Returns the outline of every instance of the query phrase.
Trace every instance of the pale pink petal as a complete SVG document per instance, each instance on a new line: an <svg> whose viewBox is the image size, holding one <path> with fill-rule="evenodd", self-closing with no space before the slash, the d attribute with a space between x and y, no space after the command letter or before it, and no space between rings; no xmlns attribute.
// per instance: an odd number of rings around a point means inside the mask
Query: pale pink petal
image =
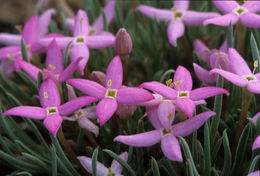
<svg viewBox="0 0 260 176"><path fill-rule="evenodd" d="M257 73L256 75L255 73L255 77L260 81L260 73Z"/></svg>
<svg viewBox="0 0 260 176"><path fill-rule="evenodd" d="M123 169L123 167L115 160L113 160L111 166L112 173L113 171L115 174L119 174L122 173ZM119 157L125 161L126 163L128 159L128 153L126 152L124 152L120 154Z"/></svg>
<svg viewBox="0 0 260 176"><path fill-rule="evenodd" d="M167 29L167 33L168 39L171 44L176 47L177 45L177 39L182 36L183 36L185 28L184 24L182 20L171 20L168 25Z"/></svg>
<svg viewBox="0 0 260 176"><path fill-rule="evenodd" d="M213 0L214 5L221 11L224 13L228 13L235 9L236 8L240 6L236 1L228 0L230 1L222 0Z"/></svg>
<svg viewBox="0 0 260 176"><path fill-rule="evenodd" d="M4 116L8 115L17 116L21 116L33 119L37 119L39 120L44 119L47 114L46 110L44 108L29 106L19 106L12 108L8 110L3 113Z"/></svg>
<svg viewBox="0 0 260 176"><path fill-rule="evenodd" d="M128 87L126 88L122 88L118 90L116 98L119 103L126 104L132 104L145 102L154 99L153 95L149 92L145 90L140 88Z"/></svg>
<svg viewBox="0 0 260 176"><path fill-rule="evenodd" d="M91 80L96 82L100 84L105 87L105 81L106 83L105 79L106 81L106 76L103 72L97 71L93 71L91 74Z"/></svg>
<svg viewBox="0 0 260 176"><path fill-rule="evenodd" d="M84 75L84 70L89 58L89 50L85 43L81 44L75 44L71 45L69 52L70 52L70 58L72 62L79 58L80 57L84 58L79 62L77 69L76 68L77 72L81 75Z"/></svg>
<svg viewBox="0 0 260 176"><path fill-rule="evenodd" d="M88 36L87 39L87 46L92 49L96 49L109 47L113 47L115 44L115 38L114 36L110 36L106 35L107 36L101 35L95 35L93 36Z"/></svg>
<svg viewBox="0 0 260 176"><path fill-rule="evenodd" d="M22 61L24 60L19 60L18 62L21 68L22 69L32 78L36 81L37 81L38 77L38 73L42 71L37 67L33 65L28 62Z"/></svg>
<svg viewBox="0 0 260 176"><path fill-rule="evenodd" d="M135 111L137 106L136 105L122 104L119 103L118 106L116 113L119 117L126 118L127 118L133 115Z"/></svg>
<svg viewBox="0 0 260 176"><path fill-rule="evenodd" d="M50 43L51 43L54 38L55 38L57 43L58 43L58 45L61 49L65 49L66 47L73 39L72 37L46 37L42 38L37 42L44 47L48 47Z"/></svg>
<svg viewBox="0 0 260 176"><path fill-rule="evenodd" d="M183 20L186 25L194 26L198 26L202 25L202 24L204 20L214 18L220 16L218 13L212 12L201 12L191 11L187 11L184 13Z"/></svg>
<svg viewBox="0 0 260 176"><path fill-rule="evenodd" d="M244 14L240 16L240 19L241 23L248 27L253 28L259 28L260 26L260 15L254 13L248 12L244 13Z"/></svg>
<svg viewBox="0 0 260 176"><path fill-rule="evenodd" d="M42 107L55 107L60 105L60 95L57 87L54 81L54 80L50 79L50 78L43 81L40 87L39 95L40 99L40 104L41 102Z"/></svg>
<svg viewBox="0 0 260 176"><path fill-rule="evenodd" d="M260 171L257 171L253 172L247 175L248 176L260 176Z"/></svg>
<svg viewBox="0 0 260 176"><path fill-rule="evenodd" d="M247 80L243 77L242 77L230 72L218 69L213 69L209 72L211 73L209 74L216 73L220 75L229 81L236 85L240 87L245 87L247 84Z"/></svg>
<svg viewBox="0 0 260 176"><path fill-rule="evenodd" d="M181 98L177 99L175 103L177 107L183 111L189 118L193 118L192 117L195 111L195 104L191 99L187 98Z"/></svg>
<svg viewBox="0 0 260 176"><path fill-rule="evenodd" d="M158 20L163 21L168 21L172 19L173 12L171 10L163 9L159 9L152 7L144 5L141 5L137 7L136 10L140 11L142 13L147 16L151 18L155 18L155 16Z"/></svg>
<svg viewBox="0 0 260 176"><path fill-rule="evenodd" d="M77 59L72 62L63 72L59 75L58 82L63 82L68 79L69 76L75 71L78 66L80 62L83 58L81 57Z"/></svg>
<svg viewBox="0 0 260 176"><path fill-rule="evenodd" d="M165 101L164 101L159 105L158 110L158 116L159 120L161 123L163 127L164 128L168 131L169 130L174 119L175 113L175 108L172 102L167 100Z"/></svg>
<svg viewBox="0 0 260 176"><path fill-rule="evenodd" d="M58 107L59 114L63 116L69 115L76 111L77 110L95 101L97 101L97 98L89 96L81 96L81 97L74 99Z"/></svg>
<svg viewBox="0 0 260 176"><path fill-rule="evenodd" d="M63 72L63 59L61 51L55 39L50 43L50 45L48 47L46 57L46 68L54 74L59 74Z"/></svg>
<svg viewBox="0 0 260 176"><path fill-rule="evenodd" d="M258 112L253 118L253 120L255 123L260 116L260 112Z"/></svg>
<svg viewBox="0 0 260 176"><path fill-rule="evenodd" d="M42 73L43 80L49 79L49 78L55 81L56 83L57 79L57 75L54 75L53 73L46 69L44 69L43 68Z"/></svg>
<svg viewBox="0 0 260 176"><path fill-rule="evenodd" d="M75 24L75 20L72 18L67 18L65 22L68 29L70 33L73 33L74 26Z"/></svg>
<svg viewBox="0 0 260 176"><path fill-rule="evenodd" d="M46 10L39 18L38 23L38 34L39 38L43 37L46 33L47 35L48 29L48 27L50 23L52 14L55 14L55 10L53 9L48 9L50 10Z"/></svg>
<svg viewBox="0 0 260 176"><path fill-rule="evenodd" d="M18 46L8 46L6 47L0 48L0 60L4 60L8 59L8 57L9 55L13 57L15 57L19 54L20 56L19 51L20 53L20 47Z"/></svg>
<svg viewBox="0 0 260 176"><path fill-rule="evenodd" d="M260 94L260 82L258 81L250 81L248 84L248 90L253 93Z"/></svg>
<svg viewBox="0 0 260 176"><path fill-rule="evenodd" d="M149 119L151 123L154 127L155 129L159 129L163 128L163 127L159 119L158 114L158 106L154 106L156 107L146 107L146 112Z"/></svg>
<svg viewBox="0 0 260 176"><path fill-rule="evenodd" d="M107 69L106 75L106 79L105 84L107 88L118 89L122 86L123 76L123 68L121 60L119 56L115 56L111 61Z"/></svg>
<svg viewBox="0 0 260 176"><path fill-rule="evenodd" d="M242 6L251 12L254 12L252 13L260 11L260 1L250 0L246 2L242 5Z"/></svg>
<svg viewBox="0 0 260 176"><path fill-rule="evenodd" d="M219 94L224 94L229 95L229 92L226 90L222 88L216 87L202 87L191 91L190 93L190 97L193 101L202 100Z"/></svg>
<svg viewBox="0 0 260 176"><path fill-rule="evenodd" d="M140 147L144 147L151 146L157 143L161 140L161 130L154 130L152 131L146 132L138 134L132 135L121 135L114 138L114 141L116 141L132 146Z"/></svg>
<svg viewBox="0 0 260 176"><path fill-rule="evenodd" d="M212 111L208 111L198 114L198 115L183 122L178 123L174 125L173 126L172 131L173 129L173 134L176 136L182 136L182 137L190 135L192 133L198 129L203 125L206 120L212 116L214 116L216 113Z"/></svg>
<svg viewBox="0 0 260 176"><path fill-rule="evenodd" d="M154 98L154 99L151 100L146 102L140 103L135 104L138 106L140 106L151 107L158 106L161 102L163 98L161 95L157 94L152 94Z"/></svg>
<svg viewBox="0 0 260 176"><path fill-rule="evenodd" d="M115 112L117 108L117 103L115 99L111 98L103 98L98 104L96 108L96 111L97 115L100 125L102 125L110 119Z"/></svg>
<svg viewBox="0 0 260 176"><path fill-rule="evenodd" d="M56 136L56 134L61 125L62 121L62 117L60 115L56 114L51 114L49 115L45 118L43 124L44 122L44 126L54 135L52 136Z"/></svg>
<svg viewBox="0 0 260 176"><path fill-rule="evenodd" d="M187 10L189 6L189 0L174 0L173 5L173 7L178 8L176 9Z"/></svg>
<svg viewBox="0 0 260 176"><path fill-rule="evenodd" d="M166 98L171 99L173 100L177 98L177 94L176 90L173 89L159 82L153 81L152 82L148 82L142 83L139 87L145 88L150 90L156 93L161 95Z"/></svg>
<svg viewBox="0 0 260 176"><path fill-rule="evenodd" d="M0 33L0 43L6 45L17 45L19 46L21 42L21 35L13 34L4 33Z"/></svg>
<svg viewBox="0 0 260 176"><path fill-rule="evenodd" d="M227 45L227 41L225 40L220 47L219 51L220 50L222 52L227 53L227 49L228 49Z"/></svg>
<svg viewBox="0 0 260 176"><path fill-rule="evenodd" d="M256 150L254 149L260 148L260 134L255 140L252 147L252 150Z"/></svg>
<svg viewBox="0 0 260 176"><path fill-rule="evenodd" d="M38 36L38 20L37 16L34 16L30 18L26 23L23 28L22 33L22 37L24 40L26 44L31 44L35 42L36 40L37 42Z"/></svg>
<svg viewBox="0 0 260 176"><path fill-rule="evenodd" d="M198 56L199 59L207 63L210 55L211 53L210 49L200 40L197 39L197 41L196 39L193 45L194 45L194 50Z"/></svg>
<svg viewBox="0 0 260 176"><path fill-rule="evenodd" d="M93 96L99 98L103 98L105 96L106 90L104 87L97 83L93 81L82 79L68 79L67 82L82 92L88 95Z"/></svg>
<svg viewBox="0 0 260 176"><path fill-rule="evenodd" d="M114 15L114 11L116 0L110 0L106 5L104 9L104 12L106 16L107 24L111 24L110 23ZM103 30L104 26L103 28L103 17L101 13L98 18L95 21L93 25L94 28L98 30Z"/></svg>
<svg viewBox="0 0 260 176"><path fill-rule="evenodd" d="M212 54L211 55L209 59L210 67L213 68L220 68L226 71L228 71L232 72L232 70L230 66L230 59L229 61L228 56L227 54L222 52L217 51Z"/></svg>
<svg viewBox="0 0 260 176"><path fill-rule="evenodd" d="M85 11L83 10L78 10L75 20L74 27L73 36L79 36L84 35L82 36L87 36L89 32L89 23L87 15Z"/></svg>
<svg viewBox="0 0 260 176"><path fill-rule="evenodd" d="M92 173L92 158L91 158L84 156L80 156L76 158L80 161L80 162L83 167L90 173ZM103 176L108 175L109 171L108 172L108 167L107 169L104 165L97 161L97 175L99 176Z"/></svg>
<svg viewBox="0 0 260 176"><path fill-rule="evenodd" d="M174 75L174 83L179 82L180 80L180 84L178 85L174 84L175 89L179 91L179 90L184 91L190 91L192 89L193 81L192 83L192 78L190 73L186 68L182 66L178 66Z"/></svg>
<svg viewBox="0 0 260 176"><path fill-rule="evenodd" d="M78 122L79 126L82 128L95 134L96 138L99 134L99 127L93 123L87 118L85 117L83 117L79 119Z"/></svg>
<svg viewBox="0 0 260 176"><path fill-rule="evenodd" d="M179 143L175 136L171 134L168 135L164 136L163 135L161 142L161 147L162 151L164 154L169 160L181 162L183 161L181 150Z"/></svg>
<svg viewBox="0 0 260 176"><path fill-rule="evenodd" d="M209 74L211 73L207 70L206 70L195 63L193 63L193 65L195 73L199 80L207 84L212 84L216 82L216 75Z"/></svg>
<svg viewBox="0 0 260 176"><path fill-rule="evenodd" d="M91 106L83 109L81 109L84 113L86 118L87 117L89 119L96 119L97 118L96 111L96 106Z"/></svg>
<svg viewBox="0 0 260 176"><path fill-rule="evenodd" d="M203 23L203 25L213 24L221 26L228 26L230 23L231 21L233 25L237 23L239 19L239 18L235 13L231 12L225 15L209 19L205 20Z"/></svg>

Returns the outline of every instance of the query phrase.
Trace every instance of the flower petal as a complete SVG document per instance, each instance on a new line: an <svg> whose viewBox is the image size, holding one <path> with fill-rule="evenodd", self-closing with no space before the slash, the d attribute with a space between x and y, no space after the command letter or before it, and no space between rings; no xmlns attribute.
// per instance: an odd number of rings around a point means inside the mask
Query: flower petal
<svg viewBox="0 0 260 176"><path fill-rule="evenodd" d="M89 23L87 15L85 11L80 9L80 11L79 9L75 18L74 28L73 35L74 37L84 35L82 36L87 36L89 32Z"/></svg>
<svg viewBox="0 0 260 176"><path fill-rule="evenodd" d="M54 74L59 74L63 72L63 59L60 48L59 47L55 39L53 39L53 40L48 47L46 55L46 68Z"/></svg>
<svg viewBox="0 0 260 176"><path fill-rule="evenodd" d="M59 75L58 82L63 82L68 79L68 78L75 70L76 69L83 58L81 57L77 59L72 62L63 72Z"/></svg>
<svg viewBox="0 0 260 176"><path fill-rule="evenodd" d="M231 48L229 48L228 51L228 57L230 61L230 64L231 68L235 74L242 76L245 75L251 75L252 73L250 69L245 61L239 54L235 49Z"/></svg>
<svg viewBox="0 0 260 176"><path fill-rule="evenodd" d="M175 8L183 10L187 10L189 6L189 0L180 0L182 1L178 0L174 0L173 4L173 8L174 6Z"/></svg>
<svg viewBox="0 0 260 176"><path fill-rule="evenodd" d="M94 81L100 84L105 87L105 81L106 83L105 79L106 81L106 76L103 72L99 71L94 71L90 74L92 75L90 76L92 81Z"/></svg>
<svg viewBox="0 0 260 176"><path fill-rule="evenodd" d="M254 118L253 116L253 120L255 123L260 116L260 112L256 113L258 114L255 114Z"/></svg>
<svg viewBox="0 0 260 176"><path fill-rule="evenodd" d="M123 169L123 167L115 160L113 160L111 166L112 173L113 172L115 173L118 174L122 173ZM125 161L126 163L128 159L128 153L126 152L124 152L120 154L119 157Z"/></svg>
<svg viewBox="0 0 260 176"><path fill-rule="evenodd" d="M38 34L39 38L43 37L46 33L47 35L48 30L48 26L49 26L52 14L55 14L55 10L53 9L48 9L50 10L46 10L39 18L38 23L39 21L38 28Z"/></svg>
<svg viewBox="0 0 260 176"><path fill-rule="evenodd" d="M235 8L240 6L236 1L228 0L230 1L220 0L213 0L214 5L221 11L224 13L227 13L232 12L233 8L234 10Z"/></svg>
<svg viewBox="0 0 260 176"><path fill-rule="evenodd" d="M55 38L58 45L61 49L67 48L65 47L74 39L71 37L64 37L58 36L60 37L45 37L41 38L38 42L38 44L42 45L44 47L48 47L50 43L51 43L54 38Z"/></svg>
<svg viewBox="0 0 260 176"><path fill-rule="evenodd" d="M75 23L75 19L71 18L67 18L65 22L68 29L70 33L73 33L73 31Z"/></svg>
<svg viewBox="0 0 260 176"><path fill-rule="evenodd" d="M141 5L137 7L136 10L140 11L142 13L147 16L151 18L155 18L155 16L158 20L163 21L168 21L172 19L173 12L169 10L165 9L159 9L152 7L144 5Z"/></svg>
<svg viewBox="0 0 260 176"><path fill-rule="evenodd" d="M220 47L219 51L220 50L222 52L227 53L227 49L228 49L227 45L227 41L225 40Z"/></svg>
<svg viewBox="0 0 260 176"><path fill-rule="evenodd" d="M22 37L24 40L26 44L31 44L35 42L38 38L38 20L37 16L32 16L26 23L23 28L22 33Z"/></svg>
<svg viewBox="0 0 260 176"><path fill-rule="evenodd" d="M224 94L229 95L229 92L226 90L222 88L216 87L202 87L191 91L190 94L190 98L194 101L202 100L219 94Z"/></svg>
<svg viewBox="0 0 260 176"><path fill-rule="evenodd" d="M92 49L97 49L102 48L111 47L115 45L115 38L114 36L106 35L107 36L101 35L96 35L92 36L88 36L87 39L87 46Z"/></svg>
<svg viewBox="0 0 260 176"><path fill-rule="evenodd" d="M138 134L132 135L121 135L114 138L114 141L117 141L131 146L142 147L151 146L157 143L161 140L161 131L159 130L154 130L152 131L146 132Z"/></svg>
<svg viewBox="0 0 260 176"><path fill-rule="evenodd" d="M246 13L240 16L240 19L241 23L248 27L253 28L259 28L260 26L260 15L254 13L248 12L246 12Z"/></svg>
<svg viewBox="0 0 260 176"><path fill-rule="evenodd" d="M106 75L106 79L105 84L107 88L118 89L122 86L123 76L123 68L121 60L119 56L115 56L111 61L107 69Z"/></svg>
<svg viewBox="0 0 260 176"><path fill-rule="evenodd" d="M228 58L228 55L225 53L217 51L216 51L212 53L209 59L209 62L210 68L220 68L224 70L232 72L232 70L230 66L230 62Z"/></svg>
<svg viewBox="0 0 260 176"><path fill-rule="evenodd" d="M18 60L18 62L21 68L22 69L32 78L36 81L37 81L38 77L38 73L42 71L37 67L33 65L28 62L26 62L22 60Z"/></svg>
<svg viewBox="0 0 260 176"><path fill-rule="evenodd" d="M56 134L61 125L62 121L62 117L60 115L56 114L52 114L50 115L49 115L45 118L44 123L43 121L45 127L54 135L52 136L56 136Z"/></svg>
<svg viewBox="0 0 260 176"><path fill-rule="evenodd" d="M99 134L99 127L93 123L87 118L85 117L83 117L79 119L78 122L79 126L82 128L95 134L96 138Z"/></svg>
<svg viewBox="0 0 260 176"><path fill-rule="evenodd" d="M164 154L169 160L181 162L183 161L181 149L178 141L175 136L174 136L170 134L170 135L163 136L161 142L161 148Z"/></svg>
<svg viewBox="0 0 260 176"><path fill-rule="evenodd" d="M212 84L216 82L216 75L214 75L210 74L210 72L201 67L195 63L193 63L193 65L195 73L199 80L207 84Z"/></svg>
<svg viewBox="0 0 260 176"><path fill-rule="evenodd" d="M247 175L248 176L259 176L260 175L260 171L256 171L254 172L253 172Z"/></svg>
<svg viewBox="0 0 260 176"><path fill-rule="evenodd" d="M155 129L159 129L163 128L163 127L159 119L158 114L158 106L154 106L156 107L146 107L146 112L149 119L149 120Z"/></svg>
<svg viewBox="0 0 260 176"><path fill-rule="evenodd" d="M173 134L176 136L187 136L189 135L201 127L208 118L215 115L216 113L212 111L209 111L198 114L198 115L183 122L181 122L177 124L173 125L172 131L173 129Z"/></svg>
<svg viewBox="0 0 260 176"><path fill-rule="evenodd" d="M83 167L90 173L92 173L92 159L88 157L84 156L80 156L76 158L80 161L80 162ZM97 172L98 176L103 176L108 175L109 171L108 172L108 167L107 169L104 165L97 161Z"/></svg>
<svg viewBox="0 0 260 176"><path fill-rule="evenodd" d="M106 16L107 24L111 24L110 23L113 17L114 13L114 11L116 0L110 0L106 5L104 9L104 12ZM103 16L101 13L98 18L95 21L93 25L94 28L101 31L101 29L102 31L104 27L103 26Z"/></svg>
<svg viewBox="0 0 260 176"><path fill-rule="evenodd" d="M97 98L89 96L81 96L81 97L74 99L58 107L59 114L63 116L69 115L76 111L77 110L95 101L97 101Z"/></svg>
<svg viewBox="0 0 260 176"><path fill-rule="evenodd" d="M183 35L184 33L185 27L183 22L181 21L183 20L171 20L168 25L167 29L167 33L168 39L171 44L176 47L177 45L177 39Z"/></svg>
<svg viewBox="0 0 260 176"><path fill-rule="evenodd" d="M190 73L186 68L182 66L178 66L174 75L174 83L177 82L181 81L179 85L173 85L175 86L175 90L188 91L190 91L192 89L193 81L192 83L192 78Z"/></svg>
<svg viewBox="0 0 260 176"><path fill-rule="evenodd" d="M97 115L100 125L102 125L110 119L115 112L117 108L118 105L117 104L116 100L111 98L103 98L98 104L96 108L96 111Z"/></svg>
<svg viewBox="0 0 260 176"><path fill-rule="evenodd" d="M106 90L104 87L97 83L93 81L82 79L70 79L66 81L73 86L78 89L82 92L88 95L93 96L99 98L103 98L105 96Z"/></svg>
<svg viewBox="0 0 260 176"><path fill-rule="evenodd" d="M8 59L8 57L9 55L13 57L17 57L17 55L21 55L18 53L21 51L19 46L9 46L1 48L0 49L0 60L4 60Z"/></svg>
<svg viewBox="0 0 260 176"><path fill-rule="evenodd" d="M140 88L128 87L126 88L122 88L118 90L116 98L119 103L126 104L132 104L145 102L154 99L153 95L149 92L145 90Z"/></svg>
<svg viewBox="0 0 260 176"><path fill-rule="evenodd" d="M44 80L41 85L40 88L39 94L40 98L40 102L43 108L44 107L55 107L60 105L60 95L57 87L55 83L52 79L48 78L49 79Z"/></svg>
<svg viewBox="0 0 260 176"><path fill-rule="evenodd" d="M252 147L252 150L256 150L254 149L260 148L260 134L255 140Z"/></svg>
<svg viewBox="0 0 260 176"><path fill-rule="evenodd" d="M253 93L260 94L260 82L258 81L252 81L248 83L248 90Z"/></svg>
<svg viewBox="0 0 260 176"><path fill-rule="evenodd" d="M215 73L219 74L226 79L236 85L240 87L245 87L247 84L247 80L243 77L242 77L230 72L218 69L212 69L210 72L210 74Z"/></svg>
<svg viewBox="0 0 260 176"><path fill-rule="evenodd" d="M260 73L257 73L256 75L255 73L255 77L260 81Z"/></svg>
<svg viewBox="0 0 260 176"><path fill-rule="evenodd" d="M252 13L260 11L260 2L258 1L251 0L246 2L242 5L242 6L251 12L254 12Z"/></svg>
<svg viewBox="0 0 260 176"><path fill-rule="evenodd" d="M159 105L158 110L158 116L159 120L161 123L163 127L164 128L168 131L169 130L174 119L175 113L175 108L172 102L165 100L167 101L164 101Z"/></svg>
<svg viewBox="0 0 260 176"><path fill-rule="evenodd" d="M92 106L88 107L81 110L84 112L85 117L87 117L89 119L96 119L97 118L96 111L96 106Z"/></svg>
<svg viewBox="0 0 260 176"><path fill-rule="evenodd" d="M177 98L177 94L176 90L173 89L159 82L153 81L152 82L148 82L142 83L139 87L145 88L151 90L156 93L161 95L166 98L171 99L173 100Z"/></svg>
<svg viewBox="0 0 260 176"><path fill-rule="evenodd" d="M78 65L77 70L76 68L77 72L81 75L84 75L84 70L88 61L89 57L89 51L88 47L84 44L73 44L72 46L71 44L70 51L70 58L72 62L76 60L80 57L84 57L83 58Z"/></svg>
<svg viewBox="0 0 260 176"><path fill-rule="evenodd" d="M33 119L37 119L39 120L44 119L47 113L45 109L44 108L29 106L18 106L13 108L12 108L8 110L3 113L4 116L9 115L16 116L20 116L27 117Z"/></svg>
<svg viewBox="0 0 260 176"><path fill-rule="evenodd" d="M183 20L186 25L195 26L197 26L202 25L202 24L204 20L214 18L220 16L218 13L212 12L201 12L191 11L187 11L184 13Z"/></svg>
<svg viewBox="0 0 260 176"><path fill-rule="evenodd" d="M231 12L225 15L209 19L205 20L203 23L204 26L209 24L213 24L221 26L228 26L230 23L231 21L233 25L237 23L239 19L239 18L235 13ZM220 1L218 2L222 2L224 1Z"/></svg>
<svg viewBox="0 0 260 176"><path fill-rule="evenodd" d="M178 99L177 99L175 103L178 108L180 109L190 118L192 117L195 111L195 104L191 99L187 98L180 98Z"/></svg>
<svg viewBox="0 0 260 176"><path fill-rule="evenodd" d="M21 35L13 34L4 33L0 33L0 43L6 45L18 45L19 47L21 40Z"/></svg>
<svg viewBox="0 0 260 176"><path fill-rule="evenodd" d="M199 59L205 62L206 64L208 61L209 57L211 53L210 49L200 40L197 39L197 41L196 39L193 45L194 45L194 50L196 53Z"/></svg>

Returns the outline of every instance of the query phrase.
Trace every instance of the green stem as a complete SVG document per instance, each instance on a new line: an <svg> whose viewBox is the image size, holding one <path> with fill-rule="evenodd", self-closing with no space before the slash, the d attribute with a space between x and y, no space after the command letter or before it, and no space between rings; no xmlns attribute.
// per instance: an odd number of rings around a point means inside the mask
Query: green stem
<svg viewBox="0 0 260 176"><path fill-rule="evenodd" d="M252 94L248 91L247 87L245 87L243 88L242 97L242 110L240 116L239 123L238 121L238 126L234 141L232 148L232 156L234 156L238 143L240 137L243 130L244 125L245 125L247 114L250 104L252 98Z"/></svg>
<svg viewBox="0 0 260 176"><path fill-rule="evenodd" d="M241 55L243 55L244 44L245 36L245 29L244 25L243 25L239 22L238 21L236 28L237 28L238 44L238 50Z"/></svg>
<svg viewBox="0 0 260 176"><path fill-rule="evenodd" d="M128 76L127 67L128 63L129 55L120 55L121 60L122 58L123 66L123 85L126 85L127 87L128 83Z"/></svg>

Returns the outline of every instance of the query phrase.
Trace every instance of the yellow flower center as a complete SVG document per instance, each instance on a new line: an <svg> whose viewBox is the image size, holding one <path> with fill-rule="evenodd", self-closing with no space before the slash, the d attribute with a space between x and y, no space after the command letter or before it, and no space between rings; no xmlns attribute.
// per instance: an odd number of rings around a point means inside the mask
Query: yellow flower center
<svg viewBox="0 0 260 176"><path fill-rule="evenodd" d="M249 10L247 10L247 9L241 6L236 8L232 11L239 16L240 16Z"/></svg>
<svg viewBox="0 0 260 176"><path fill-rule="evenodd" d="M105 96L111 98L115 99L117 94L117 90L115 89L107 89L106 94Z"/></svg>
<svg viewBox="0 0 260 176"><path fill-rule="evenodd" d="M49 64L49 66L53 71L56 67L51 64Z"/></svg>
<svg viewBox="0 0 260 176"><path fill-rule="evenodd" d="M57 114L58 112L58 111L57 107L48 107L47 110L47 115L52 114Z"/></svg>
<svg viewBox="0 0 260 176"><path fill-rule="evenodd" d="M189 96L189 92L187 91L178 91L178 98L188 98Z"/></svg>

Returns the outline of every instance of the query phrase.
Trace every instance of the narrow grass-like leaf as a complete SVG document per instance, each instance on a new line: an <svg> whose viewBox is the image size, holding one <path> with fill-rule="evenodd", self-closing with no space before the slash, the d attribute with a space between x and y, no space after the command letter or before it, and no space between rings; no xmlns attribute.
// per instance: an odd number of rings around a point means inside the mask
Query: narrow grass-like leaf
<svg viewBox="0 0 260 176"><path fill-rule="evenodd" d="M25 84L27 84L28 87L32 89L30 90L32 90L34 94L38 94L38 90L36 82L24 72L22 71L20 71L20 72L16 74L23 80Z"/></svg>
<svg viewBox="0 0 260 176"><path fill-rule="evenodd" d="M229 144L229 140L227 135L226 130L223 133L223 137L224 153L224 165L221 176L228 176L230 173L232 161L231 160L231 153Z"/></svg>
<svg viewBox="0 0 260 176"><path fill-rule="evenodd" d="M107 149L104 149L103 151L109 154L113 159L117 160L119 164L120 164L126 169L129 174L129 175L134 176L135 176L135 173L133 169L122 159L116 154L113 152Z"/></svg>
<svg viewBox="0 0 260 176"><path fill-rule="evenodd" d="M22 176L32 176L32 174L28 172L24 171L20 172L19 172L14 175L19 176L21 175Z"/></svg>
<svg viewBox="0 0 260 176"><path fill-rule="evenodd" d="M70 41L66 47L65 49L64 56L64 68L67 68L68 67L70 62L69 59L69 49L72 43L72 41Z"/></svg>
<svg viewBox="0 0 260 176"><path fill-rule="evenodd" d="M57 164L63 174L63 175L68 176L75 176L69 171L72 171L68 169L64 164L58 156L57 158Z"/></svg>
<svg viewBox="0 0 260 176"><path fill-rule="evenodd" d="M43 81L43 77L42 72L39 72L37 76L37 85L39 91L40 89L40 87Z"/></svg>
<svg viewBox="0 0 260 176"><path fill-rule="evenodd" d="M259 50L254 36L252 32L250 38L250 43L252 52L253 60L258 62L259 65L260 63L260 59ZM256 67L256 72L258 73L260 71L260 67L258 67L260 66Z"/></svg>
<svg viewBox="0 0 260 176"><path fill-rule="evenodd" d="M59 5L59 10L62 24L62 28L63 34L67 36L68 34L69 36L69 34L66 24L66 16L64 12L64 9L60 6Z"/></svg>
<svg viewBox="0 0 260 176"><path fill-rule="evenodd" d="M172 175L170 176L177 176L177 175L173 167L172 168L172 164L170 160L166 159L165 159L160 162L159 160L158 164L161 164L165 166L170 174Z"/></svg>
<svg viewBox="0 0 260 176"><path fill-rule="evenodd" d="M191 161L188 159L187 158L186 165L187 167L188 165L188 170L189 176L194 176L194 173Z"/></svg>
<svg viewBox="0 0 260 176"><path fill-rule="evenodd" d="M205 156L204 159L205 157L204 162L204 172L203 172L205 176L210 176L211 161L211 157L210 142L210 134L209 130L208 123L205 123L204 128L204 152Z"/></svg>
<svg viewBox="0 0 260 176"><path fill-rule="evenodd" d="M234 47L233 42L233 25L231 21L227 29L227 47L229 48L233 48Z"/></svg>
<svg viewBox="0 0 260 176"><path fill-rule="evenodd" d="M216 158L218 155L219 150L223 141L222 140L224 139L220 138L215 145L212 152L211 162L213 162Z"/></svg>
<svg viewBox="0 0 260 176"><path fill-rule="evenodd" d="M97 176L97 160L98 152L98 148L96 148L93 153L92 158L92 174L93 176Z"/></svg>
<svg viewBox="0 0 260 176"><path fill-rule="evenodd" d="M51 164L52 162L51 166L52 176L57 176L57 158L55 146L52 144L51 149Z"/></svg>
<svg viewBox="0 0 260 176"><path fill-rule="evenodd" d="M160 173L158 165L155 159L152 157L151 162L152 169L153 173L154 176L160 176Z"/></svg>
<svg viewBox="0 0 260 176"><path fill-rule="evenodd" d="M219 174L215 168L212 169L213 176L219 176Z"/></svg>
<svg viewBox="0 0 260 176"><path fill-rule="evenodd" d="M101 14L102 12L102 17L104 29L104 31L108 31L108 27L107 18L105 13L103 9L102 11Z"/></svg>
<svg viewBox="0 0 260 176"><path fill-rule="evenodd" d="M34 156L24 152L22 152L22 156L23 156L32 163L36 164L37 165L41 168L41 172L45 173L49 173L50 171L49 167L42 161L38 158Z"/></svg>
<svg viewBox="0 0 260 176"><path fill-rule="evenodd" d="M254 171L255 171L255 167L260 157L260 155L257 155L253 160L251 163L248 173L248 174Z"/></svg>
<svg viewBox="0 0 260 176"><path fill-rule="evenodd" d="M27 50L27 47L24 40L22 38L21 41L21 49L22 57L24 61L29 62Z"/></svg>

